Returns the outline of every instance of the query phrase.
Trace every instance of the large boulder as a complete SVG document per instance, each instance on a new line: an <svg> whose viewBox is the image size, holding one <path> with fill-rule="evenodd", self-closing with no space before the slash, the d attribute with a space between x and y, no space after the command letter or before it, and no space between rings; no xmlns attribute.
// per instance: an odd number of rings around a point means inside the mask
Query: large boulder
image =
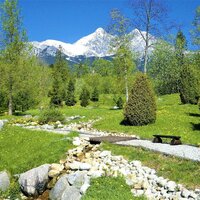
<svg viewBox="0 0 200 200"><path fill-rule="evenodd" d="M30 170L24 173L20 174L19 181L20 187L23 193L28 196L33 196L35 197L41 194L45 191L49 179L48 174L50 167L50 165L49 164L45 164Z"/></svg>
<svg viewBox="0 0 200 200"><path fill-rule="evenodd" d="M70 187L70 186L68 182L68 175L65 175L61 177L57 182L54 187L50 192L49 194L49 198L52 200L61 200L63 192L64 192L66 188Z"/></svg>
<svg viewBox="0 0 200 200"><path fill-rule="evenodd" d="M50 192L49 195L49 199L52 200L80 200L81 198L81 194L84 194L90 185L89 182L89 177L87 176L87 172L81 171L77 171L76 173L63 175L57 182L54 187Z"/></svg>
<svg viewBox="0 0 200 200"><path fill-rule="evenodd" d="M0 190L2 191L6 191L9 187L10 183L10 179L8 174L4 171L0 172Z"/></svg>

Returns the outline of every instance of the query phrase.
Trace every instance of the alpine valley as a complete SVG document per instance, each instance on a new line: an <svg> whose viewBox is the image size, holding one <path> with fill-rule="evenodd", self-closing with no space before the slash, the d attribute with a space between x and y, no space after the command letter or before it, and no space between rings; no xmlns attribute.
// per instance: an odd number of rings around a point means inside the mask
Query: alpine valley
<svg viewBox="0 0 200 200"><path fill-rule="evenodd" d="M48 64L54 63L56 53L59 47L61 46L64 56L69 63L73 64L83 62L87 59L91 61L97 58L101 58L108 59L115 55L111 50L111 41L116 37L108 33L102 28L98 28L95 32L80 39L72 44L59 41L55 40L47 40L40 42L36 41L30 42L32 45L34 54L42 60ZM141 35L137 29L135 29L129 33L130 41L130 46L131 50L132 50L138 54L140 59L143 57L144 48L145 44L143 39ZM152 36L151 37L150 43L154 43L157 39ZM150 53L154 48L149 48ZM144 36L146 32L142 32Z"/></svg>

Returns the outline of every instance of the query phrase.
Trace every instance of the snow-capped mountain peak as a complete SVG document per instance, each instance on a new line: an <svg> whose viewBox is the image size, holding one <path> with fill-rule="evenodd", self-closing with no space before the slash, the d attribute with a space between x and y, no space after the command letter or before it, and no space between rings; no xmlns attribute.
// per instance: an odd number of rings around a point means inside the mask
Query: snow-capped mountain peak
<svg viewBox="0 0 200 200"><path fill-rule="evenodd" d="M60 46L62 47L62 50L68 60L71 58L75 59L74 58L82 56L89 58L90 57L102 57L111 56L111 41L115 36L112 35L108 33L102 28L97 28L94 32L80 39L74 43L72 44L50 39L40 42L35 41L31 43L33 47L34 51L35 54L42 59L46 57L55 57L57 51ZM141 55L143 51L145 43L141 35L139 30L135 29L129 33L131 40L131 49L140 53ZM145 36L145 32L141 32L144 34Z"/></svg>

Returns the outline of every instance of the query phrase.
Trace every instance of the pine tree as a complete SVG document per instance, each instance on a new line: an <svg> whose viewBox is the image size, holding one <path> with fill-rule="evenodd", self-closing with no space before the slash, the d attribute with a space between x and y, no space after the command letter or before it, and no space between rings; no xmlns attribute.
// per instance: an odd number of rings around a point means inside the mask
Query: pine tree
<svg viewBox="0 0 200 200"><path fill-rule="evenodd" d="M66 102L65 102L67 106L74 106L76 104L75 95L75 86L73 81L72 80L71 78L70 81L69 80L67 91Z"/></svg>
<svg viewBox="0 0 200 200"><path fill-rule="evenodd" d="M149 123L154 123L156 119L156 105L154 93L152 89L151 85L146 75L144 74L138 74L137 77L130 94L130 97L126 105L124 113L124 122L129 125L139 126L144 125L151 124Z"/></svg>
<svg viewBox="0 0 200 200"><path fill-rule="evenodd" d="M197 104L200 97L200 88L199 73L197 69L195 69L195 66L189 65L184 65L184 66L181 72L181 77L180 98L182 103L185 104L189 103L192 104Z"/></svg>
<svg viewBox="0 0 200 200"><path fill-rule="evenodd" d="M92 93L91 98L90 100L94 102L100 101L99 100L99 92L97 88L98 87L95 87Z"/></svg>
<svg viewBox="0 0 200 200"><path fill-rule="evenodd" d="M65 60L62 55L62 47L60 46L56 54L55 64L53 66L52 73L53 83L52 88L49 93L49 97L51 98L50 103L51 106L61 106L63 101L66 99L66 90L67 80L69 73L68 66Z"/></svg>
<svg viewBox="0 0 200 200"><path fill-rule="evenodd" d="M178 64L179 67L181 68L184 63L184 54L187 46L186 39L182 31L180 29L178 33L177 33L175 45L175 51L176 57Z"/></svg>
<svg viewBox="0 0 200 200"><path fill-rule="evenodd" d="M86 87L85 86L82 90L80 97L81 103L79 104L83 107L87 107L85 106L89 105L90 93Z"/></svg>

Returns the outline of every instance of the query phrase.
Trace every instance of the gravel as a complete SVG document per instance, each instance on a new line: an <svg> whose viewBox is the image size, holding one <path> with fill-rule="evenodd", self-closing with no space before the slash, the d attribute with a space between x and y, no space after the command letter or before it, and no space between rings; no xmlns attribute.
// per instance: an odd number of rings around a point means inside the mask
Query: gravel
<svg viewBox="0 0 200 200"><path fill-rule="evenodd" d="M200 148L198 147L191 146L187 145L174 145L159 143L152 143L151 141L145 140L130 140L128 141L124 141L118 142L115 144L125 145L129 146L142 147L158 152L164 153L164 154L176 156L182 158L189 159L195 161L199 161L200 163Z"/></svg>

